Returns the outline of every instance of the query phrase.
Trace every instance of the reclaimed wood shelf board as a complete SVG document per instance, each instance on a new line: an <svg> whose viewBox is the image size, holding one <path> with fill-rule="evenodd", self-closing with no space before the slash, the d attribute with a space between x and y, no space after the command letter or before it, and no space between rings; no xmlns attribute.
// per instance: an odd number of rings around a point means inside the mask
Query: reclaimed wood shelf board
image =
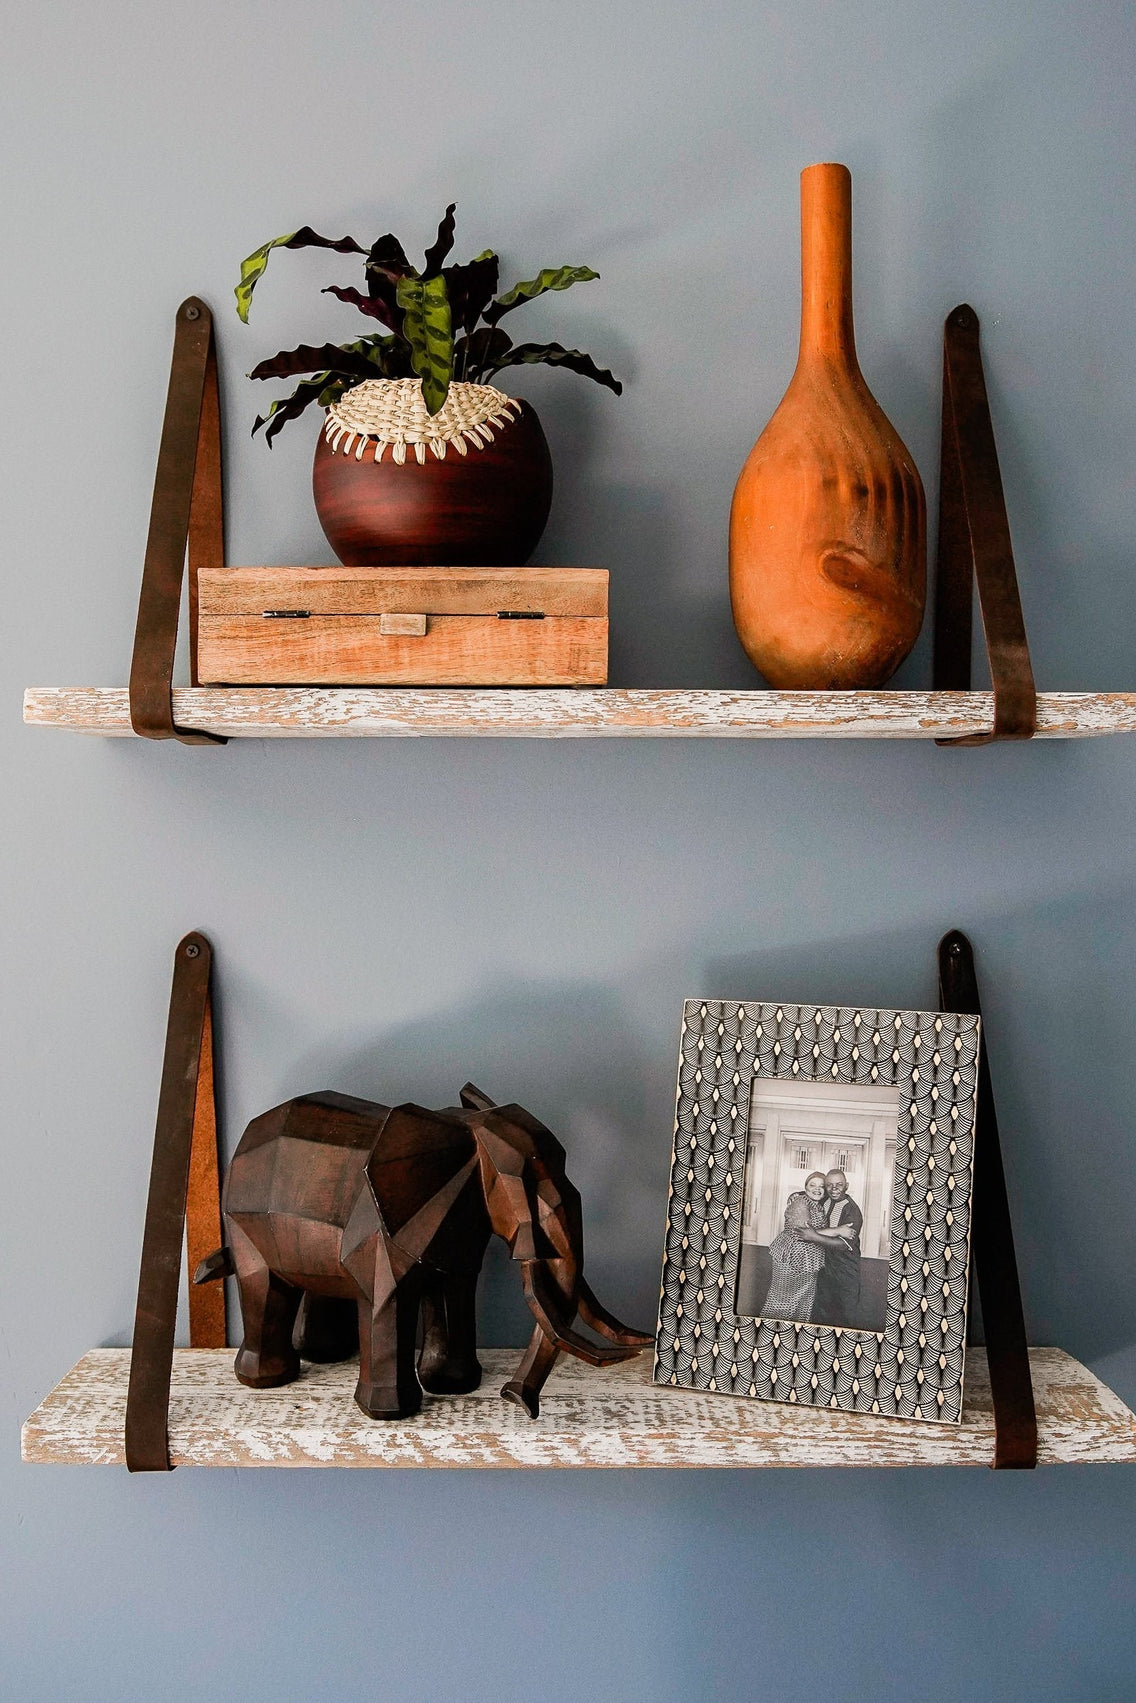
<svg viewBox="0 0 1136 1703"><path fill-rule="evenodd" d="M993 1421L985 1355L981 1349L968 1353L963 1423L958 1426L875 1418L653 1386L650 1352L602 1372L571 1359L560 1362L546 1387L536 1422L499 1398L500 1384L514 1372L520 1350L482 1350L485 1375L480 1391L466 1397L428 1398L420 1415L393 1423L368 1421L354 1405L355 1365L306 1366L299 1381L276 1390L250 1391L235 1382L230 1350L176 1350L169 1424L170 1453L175 1465L291 1467L666 1467L988 1466L993 1452ZM50 1394L23 1427L22 1458L32 1463L124 1464L123 1434L130 1351L100 1348L87 1354ZM1136 1416L1088 1370L1058 1349L1030 1350L1040 1433L1039 1464L1136 1462Z"/></svg>
<svg viewBox="0 0 1136 1703"><path fill-rule="evenodd" d="M801 692L623 689L329 688L323 687L175 687L174 710L178 725L230 737L519 737L878 738L931 740L989 732L993 722L993 696L986 692ZM132 736L126 688L47 687L27 689L24 700L24 722L106 736ZM1039 693L1037 738L1056 739L1136 732L1136 693Z"/></svg>

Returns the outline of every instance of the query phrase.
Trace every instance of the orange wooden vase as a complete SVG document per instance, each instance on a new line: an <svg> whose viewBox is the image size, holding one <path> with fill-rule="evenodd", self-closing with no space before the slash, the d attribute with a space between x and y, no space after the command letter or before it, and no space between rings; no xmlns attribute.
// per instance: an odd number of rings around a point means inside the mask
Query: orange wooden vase
<svg viewBox="0 0 1136 1703"><path fill-rule="evenodd" d="M920 476L908 451L867 387L859 368L854 343L851 280L851 176L843 164L816 164L802 172L802 313L799 358L789 389L751 452L736 485L731 514L729 554L733 617L742 645L772 687L786 689L852 689L878 687L892 675L917 640L924 612L926 572L925 500Z"/></svg>

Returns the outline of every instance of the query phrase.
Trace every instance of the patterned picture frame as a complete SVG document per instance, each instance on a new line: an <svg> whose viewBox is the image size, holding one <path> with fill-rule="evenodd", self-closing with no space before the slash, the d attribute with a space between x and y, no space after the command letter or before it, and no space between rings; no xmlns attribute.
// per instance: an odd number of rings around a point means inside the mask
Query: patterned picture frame
<svg viewBox="0 0 1136 1703"><path fill-rule="evenodd" d="M975 1111L980 1035L978 1017L948 1013L691 999L684 1003L669 1201L654 1371L656 1384L924 1421L957 1422L962 1413ZM893 1184L886 1326L875 1332L735 1314L750 1096L754 1080L790 1080L897 1087L900 1105Z"/></svg>

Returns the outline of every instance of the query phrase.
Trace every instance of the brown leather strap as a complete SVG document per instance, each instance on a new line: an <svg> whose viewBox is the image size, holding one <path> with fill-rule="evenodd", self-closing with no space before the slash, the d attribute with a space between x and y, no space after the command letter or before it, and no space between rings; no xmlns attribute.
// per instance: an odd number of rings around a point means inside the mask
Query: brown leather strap
<svg viewBox="0 0 1136 1703"><path fill-rule="evenodd" d="M221 1246L223 1238L220 1204L220 1176L214 1075L212 998L209 994L206 1001L194 1111L186 1219L187 1270L191 1280L200 1262ZM228 1344L224 1284L194 1285L190 1280L188 1292L190 1346L194 1348L223 1348Z"/></svg>
<svg viewBox="0 0 1136 1703"><path fill-rule="evenodd" d="M214 1091L211 1004L211 947L196 930L181 941L176 950L143 1243L125 1424L126 1461L130 1471L170 1471L167 1424L178 1294L188 1214L189 1267L220 1241L217 1141ZM194 1306L197 1293L191 1288L191 1341L194 1346L225 1346L224 1287L217 1285L220 1300L204 1310Z"/></svg>
<svg viewBox="0 0 1136 1703"><path fill-rule="evenodd" d="M206 304L192 296L178 310L168 393L159 452L138 610L129 692L131 723L136 733L152 739L174 738L184 743L226 743L217 736L175 725L172 696L176 643L187 548L190 556L191 676L196 683L196 575L200 566L224 565L219 399L216 352L212 316Z"/></svg>
<svg viewBox="0 0 1136 1703"><path fill-rule="evenodd" d="M971 1262L978 1290L988 1360L995 1421L994 1468L1034 1468L1037 1463L1037 1427L1025 1325L1003 1163L989 1067L987 1039L983 1033L980 1047L976 1113L974 1181L971 1211ZM969 940L961 931L952 930L938 943L940 1010L981 1015L973 953Z"/></svg>
<svg viewBox="0 0 1136 1703"><path fill-rule="evenodd" d="M968 304L956 307L945 321L938 547L935 596L934 685L939 690L971 690L972 602L976 583L994 695L994 720L990 733L936 741L940 744L979 744L1002 739L1028 739L1036 729L1036 695L980 349L978 316Z"/></svg>

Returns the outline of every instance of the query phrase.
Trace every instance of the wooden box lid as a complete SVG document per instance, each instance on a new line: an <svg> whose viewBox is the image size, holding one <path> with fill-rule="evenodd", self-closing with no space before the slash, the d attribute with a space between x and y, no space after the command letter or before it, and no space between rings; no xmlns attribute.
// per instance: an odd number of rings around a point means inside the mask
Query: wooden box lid
<svg viewBox="0 0 1136 1703"><path fill-rule="evenodd" d="M245 567L202 570L198 579L198 606L201 617L248 615L300 611L310 614L498 615L505 612L607 619L608 570L595 568L508 567L386 568L336 567Z"/></svg>

